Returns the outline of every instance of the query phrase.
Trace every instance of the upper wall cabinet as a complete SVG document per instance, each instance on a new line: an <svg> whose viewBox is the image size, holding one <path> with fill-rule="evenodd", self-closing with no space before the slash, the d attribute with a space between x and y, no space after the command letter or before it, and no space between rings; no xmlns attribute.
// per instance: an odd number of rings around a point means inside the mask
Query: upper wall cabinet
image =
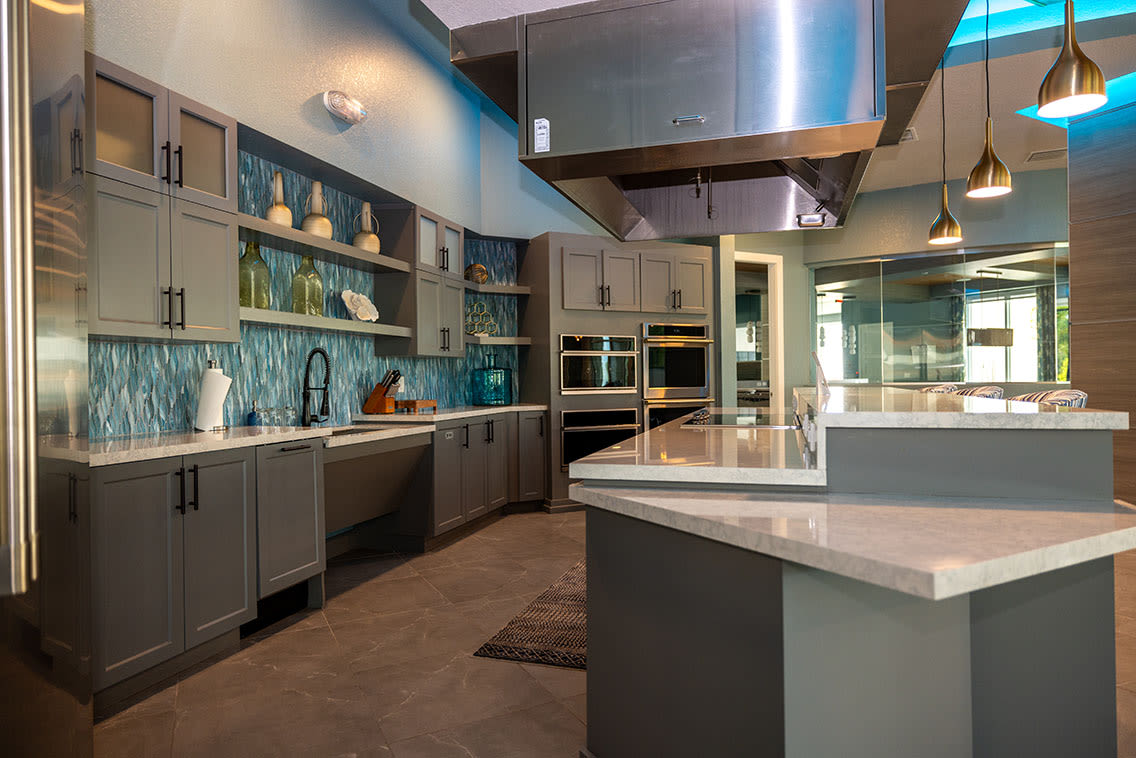
<svg viewBox="0 0 1136 758"><path fill-rule="evenodd" d="M707 257L669 250L647 252L574 249L565 247L562 251L564 309L644 312L707 313L711 302L711 260Z"/></svg>
<svg viewBox="0 0 1136 758"><path fill-rule="evenodd" d="M712 300L711 288L711 263L709 258L697 257L666 251L640 253L640 281L642 312L659 312L706 313Z"/></svg>
<svg viewBox="0 0 1136 758"><path fill-rule="evenodd" d="M464 277L464 227L418 206L376 206L374 212L379 223L383 253L415 265L417 269L460 279Z"/></svg>
<svg viewBox="0 0 1136 758"><path fill-rule="evenodd" d="M235 120L109 62L88 55L88 156L88 169L99 175L229 212L237 211L237 125Z"/></svg>

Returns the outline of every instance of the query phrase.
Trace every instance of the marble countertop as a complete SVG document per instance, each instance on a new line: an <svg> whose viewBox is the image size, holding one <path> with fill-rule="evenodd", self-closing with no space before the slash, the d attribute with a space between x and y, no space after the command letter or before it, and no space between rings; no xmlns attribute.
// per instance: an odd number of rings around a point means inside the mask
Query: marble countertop
<svg viewBox="0 0 1136 758"><path fill-rule="evenodd" d="M579 502L698 536L913 595L936 600L959 595L1136 548L1136 509L1122 502L1035 502L999 500L838 495L826 493L783 493L677 487L652 489L587 482L573 485L569 495Z"/></svg>
<svg viewBox="0 0 1136 758"><path fill-rule="evenodd" d="M331 427L332 436L326 437L323 441L325 448L335 448L364 443L414 435L422 435L432 433L436 427L432 424L394 424L372 425L357 424L343 427ZM353 431L349 434L334 434L334 430L349 429ZM359 429L366 429L366 431L354 431Z"/></svg>
<svg viewBox="0 0 1136 758"><path fill-rule="evenodd" d="M573 479L630 480L681 483L784 485L820 487L826 485L826 474L809 459L801 432L793 429L729 428L706 426L684 427L680 418L570 464L569 474Z"/></svg>
<svg viewBox="0 0 1136 758"><path fill-rule="evenodd" d="M838 386L831 388L831 395L824 403L818 403L815 388L800 388L793 390L800 410L805 404L815 410L815 420L818 427L1003 429L1097 430L1125 430L1130 426L1127 412L1074 408L944 394L923 393L916 390L877 386Z"/></svg>
<svg viewBox="0 0 1136 758"><path fill-rule="evenodd" d="M438 409L437 413L431 412L414 414L410 413L380 414L357 414L352 417L354 423L423 423L430 424L473 417L515 412L536 411L547 411L549 406L538 404L514 404L505 406L462 406Z"/></svg>

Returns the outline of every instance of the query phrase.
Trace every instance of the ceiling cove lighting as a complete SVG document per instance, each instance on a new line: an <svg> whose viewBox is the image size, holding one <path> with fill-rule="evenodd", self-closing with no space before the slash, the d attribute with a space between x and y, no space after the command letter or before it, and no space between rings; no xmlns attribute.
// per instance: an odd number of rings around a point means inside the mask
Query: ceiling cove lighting
<svg viewBox="0 0 1136 758"><path fill-rule="evenodd" d="M1101 70L1080 48L1075 37L1074 9L1072 0L1066 0L1065 11L1064 44L1059 54L1040 86L1038 97L1038 115L1045 118L1071 117L1098 109L1108 102L1105 78Z"/></svg>
<svg viewBox="0 0 1136 758"><path fill-rule="evenodd" d="M940 64L941 102L942 147L942 186L941 209L930 229L928 243L934 245L942 245L955 244L962 241L962 234L960 225L951 213L948 206L948 193L946 179L946 148L945 125L945 74L942 58Z"/></svg>
<svg viewBox="0 0 1136 758"><path fill-rule="evenodd" d="M970 198L990 198L1004 195L1012 192L1012 182L1011 175L1007 167L998 157L993 146L993 128L990 103L989 46L989 0L987 0L987 9L986 22L987 34L985 38L986 137L983 152L978 162L968 176L966 196Z"/></svg>

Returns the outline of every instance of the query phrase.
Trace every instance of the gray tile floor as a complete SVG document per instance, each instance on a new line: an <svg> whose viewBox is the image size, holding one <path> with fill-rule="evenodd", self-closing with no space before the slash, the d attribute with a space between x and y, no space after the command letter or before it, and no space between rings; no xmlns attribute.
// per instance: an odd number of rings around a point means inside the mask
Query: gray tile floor
<svg viewBox="0 0 1136 758"><path fill-rule="evenodd" d="M584 743L584 672L473 657L471 653L581 557L584 551L584 514L514 513L438 552L412 557L373 557L330 565L327 575L328 599L324 610L298 614L244 641L241 651L192 674L95 727L95 753L98 758L142 756L279 756L437 758L575 758Z"/></svg>
<svg viewBox="0 0 1136 758"><path fill-rule="evenodd" d="M374 558L333 565L327 575L329 599L323 611L298 614L244 642L240 652L191 675L95 727L96 758L171 756L340 756L412 758L575 758L584 741L585 679L583 672L475 658L470 654L583 555L584 514L513 514L442 550L423 556ZM1136 756L1136 553L1116 557L1118 756Z"/></svg>

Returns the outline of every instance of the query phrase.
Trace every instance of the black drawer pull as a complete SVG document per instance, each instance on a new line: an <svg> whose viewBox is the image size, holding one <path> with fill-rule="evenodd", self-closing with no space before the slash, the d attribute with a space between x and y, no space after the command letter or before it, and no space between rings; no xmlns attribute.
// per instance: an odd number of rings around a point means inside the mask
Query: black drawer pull
<svg viewBox="0 0 1136 758"><path fill-rule="evenodd" d="M185 471L184 466L175 472L175 476L177 476L179 481L180 501L176 508L183 516L186 512L186 502Z"/></svg>
<svg viewBox="0 0 1136 758"><path fill-rule="evenodd" d="M187 504L192 506L195 511L199 509L199 466L195 464L190 469L193 474L193 500Z"/></svg>
<svg viewBox="0 0 1136 758"><path fill-rule="evenodd" d="M302 444L300 445L286 446L280 448L279 452L292 452L311 449L311 444Z"/></svg>
<svg viewBox="0 0 1136 758"><path fill-rule="evenodd" d="M465 435L463 445L464 448L470 448L470 425L465 423L464 428Z"/></svg>

